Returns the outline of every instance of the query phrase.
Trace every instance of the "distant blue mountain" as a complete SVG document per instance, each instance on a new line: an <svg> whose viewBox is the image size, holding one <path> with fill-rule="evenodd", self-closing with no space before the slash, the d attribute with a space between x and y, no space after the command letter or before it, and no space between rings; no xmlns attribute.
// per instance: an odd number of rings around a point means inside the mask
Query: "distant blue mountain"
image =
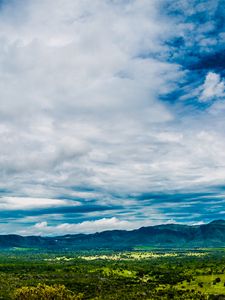
<svg viewBox="0 0 225 300"><path fill-rule="evenodd" d="M225 247L225 220L215 220L208 224L188 226L189 225L169 224L145 227L130 231L122 230L114 230L91 234L76 234L53 237L30 236L8 235L0 235L0 248L22 247L55 250L85 250L110 249L115 250L132 249L139 246L162 247L180 247L178 248L187 247Z"/></svg>

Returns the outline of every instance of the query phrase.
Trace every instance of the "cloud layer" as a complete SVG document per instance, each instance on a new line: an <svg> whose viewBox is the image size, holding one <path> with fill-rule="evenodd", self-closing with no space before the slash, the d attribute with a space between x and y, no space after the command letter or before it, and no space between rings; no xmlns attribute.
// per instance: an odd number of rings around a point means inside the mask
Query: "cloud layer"
<svg viewBox="0 0 225 300"><path fill-rule="evenodd" d="M1 233L12 232L39 234L53 234L59 232L84 232L114 228L130 228L173 220L179 222L191 222L206 221L223 215L223 187L225 178L224 93L224 73L222 64L224 51L223 46L225 36L222 1L152 1L46 0L22 1L2 1L0 11L0 181Z"/></svg>

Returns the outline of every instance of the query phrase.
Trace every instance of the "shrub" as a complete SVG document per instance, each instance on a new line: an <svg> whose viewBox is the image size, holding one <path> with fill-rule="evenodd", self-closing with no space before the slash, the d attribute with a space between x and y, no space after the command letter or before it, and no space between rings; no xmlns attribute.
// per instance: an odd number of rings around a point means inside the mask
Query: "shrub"
<svg viewBox="0 0 225 300"><path fill-rule="evenodd" d="M76 295L69 290L63 285L56 285L50 286L43 284L39 284L35 287L26 286L16 289L14 293L14 299L17 300L78 300L82 299L82 294L80 294Z"/></svg>

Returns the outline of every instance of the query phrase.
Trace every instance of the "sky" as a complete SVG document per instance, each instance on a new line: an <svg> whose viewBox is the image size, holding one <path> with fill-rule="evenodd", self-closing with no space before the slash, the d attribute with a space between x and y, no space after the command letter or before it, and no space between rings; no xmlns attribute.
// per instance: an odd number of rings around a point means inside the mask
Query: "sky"
<svg viewBox="0 0 225 300"><path fill-rule="evenodd" d="M7 0L0 0L0 234L11 233L26 235L60 235L72 233L87 233L115 229L129 230L143 226L168 223L199 224L225 218L225 0L219 0Z"/></svg>

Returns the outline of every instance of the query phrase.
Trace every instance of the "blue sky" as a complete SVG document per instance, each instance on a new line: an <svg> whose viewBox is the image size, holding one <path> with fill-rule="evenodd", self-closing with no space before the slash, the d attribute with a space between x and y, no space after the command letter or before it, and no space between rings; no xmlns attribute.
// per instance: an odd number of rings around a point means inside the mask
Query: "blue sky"
<svg viewBox="0 0 225 300"><path fill-rule="evenodd" d="M0 3L0 233L38 234L49 235L83 232L87 233L111 229L131 229L150 225L173 222L195 224L225 218L225 70L225 0L173 0L169 1L161 0L32 0L5 0Z"/></svg>

